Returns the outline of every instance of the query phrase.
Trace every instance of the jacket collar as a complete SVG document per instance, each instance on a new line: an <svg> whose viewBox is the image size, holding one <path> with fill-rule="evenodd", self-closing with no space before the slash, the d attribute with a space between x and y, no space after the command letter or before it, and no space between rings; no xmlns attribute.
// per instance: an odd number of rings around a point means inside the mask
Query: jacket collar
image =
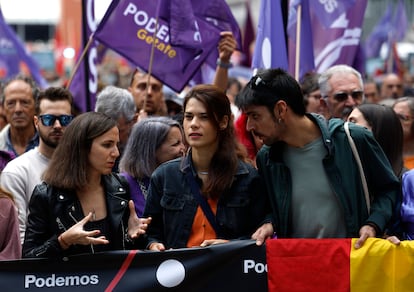
<svg viewBox="0 0 414 292"><path fill-rule="evenodd" d="M186 172L191 171L194 177L198 175L197 174L195 168L194 168L191 156L191 149L186 156L182 158L181 157L182 161L181 171L184 173L188 173ZM249 173L249 170L246 165L242 163L238 163L238 166L235 175L240 175Z"/></svg>
<svg viewBox="0 0 414 292"><path fill-rule="evenodd" d="M311 113L307 113L306 116L314 123L319 127L322 135L323 142L327 150L329 156L333 155L333 144L331 138L330 130L332 130L330 126L328 130L328 121L322 116L317 114ZM283 149L286 143L282 141L279 141L272 145L273 146L269 146L263 145L264 149L269 149L269 159L276 161L282 161ZM331 126L331 121L329 124ZM338 119L333 119L336 120Z"/></svg>
<svg viewBox="0 0 414 292"><path fill-rule="evenodd" d="M128 207L128 203L127 190L118 178L111 174L112 175L108 175L102 176L102 180L106 197L107 205L107 213L114 215L110 217L114 224L120 220L119 216L123 216L121 210L122 210ZM79 216L82 214L74 211L78 208L76 206L79 201L74 190L61 189L57 189L56 192L58 201L64 204L67 204L67 211L75 216L76 221L83 219Z"/></svg>

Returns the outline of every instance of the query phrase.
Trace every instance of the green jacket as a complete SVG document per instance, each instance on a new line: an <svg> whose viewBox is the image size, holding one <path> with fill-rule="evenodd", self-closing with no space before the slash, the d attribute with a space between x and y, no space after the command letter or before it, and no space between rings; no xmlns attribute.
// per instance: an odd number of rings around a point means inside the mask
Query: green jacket
<svg viewBox="0 0 414 292"><path fill-rule="evenodd" d="M375 224L377 231L377 236L381 236L387 224L391 219L399 194L400 184L398 179L394 174L387 158L369 130L351 123L349 128L358 150L365 173L371 199L371 211L368 215L366 203L359 171L343 127L344 122L339 119L332 119L327 123L323 117L312 114L306 114L320 128L325 146L328 154L323 160L323 164L333 189L342 206L347 232L347 237L359 237L359 231L362 226L371 223ZM290 173L283 160L282 150L285 144L284 142L278 142L271 146L263 146L257 156L257 165L260 173L264 179L272 207L275 231L278 237L288 237L291 232L291 195L292 185Z"/></svg>

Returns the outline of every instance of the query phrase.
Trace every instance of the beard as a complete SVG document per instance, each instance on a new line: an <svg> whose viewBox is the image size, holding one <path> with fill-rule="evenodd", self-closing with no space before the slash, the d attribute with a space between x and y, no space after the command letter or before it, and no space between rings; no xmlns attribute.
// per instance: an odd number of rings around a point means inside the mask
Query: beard
<svg viewBox="0 0 414 292"><path fill-rule="evenodd" d="M58 138L60 139L51 139L48 135L41 131L38 131L39 137L45 145L52 148L56 148L59 143L61 137ZM55 131L50 133L51 134L55 133L59 134L62 134L62 131Z"/></svg>

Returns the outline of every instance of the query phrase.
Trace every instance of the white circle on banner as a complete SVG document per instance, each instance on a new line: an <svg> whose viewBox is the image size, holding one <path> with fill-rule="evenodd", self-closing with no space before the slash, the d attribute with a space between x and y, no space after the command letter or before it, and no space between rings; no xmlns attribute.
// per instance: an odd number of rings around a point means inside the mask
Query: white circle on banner
<svg viewBox="0 0 414 292"><path fill-rule="evenodd" d="M269 38L265 37L262 43L262 60L263 64L266 69L271 67L271 43L269 39Z"/></svg>
<svg viewBox="0 0 414 292"><path fill-rule="evenodd" d="M185 269L182 263L176 260L170 259L171 260L167 260L160 264L158 268L156 273L156 277L158 281L161 285L165 287L170 288L177 286L184 280L185 276Z"/></svg>

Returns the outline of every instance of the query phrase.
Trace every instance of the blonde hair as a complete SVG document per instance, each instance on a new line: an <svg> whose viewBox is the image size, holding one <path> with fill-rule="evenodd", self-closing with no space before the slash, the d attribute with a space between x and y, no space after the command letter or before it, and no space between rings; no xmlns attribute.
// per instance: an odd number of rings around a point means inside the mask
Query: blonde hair
<svg viewBox="0 0 414 292"><path fill-rule="evenodd" d="M0 187L0 198L8 198L12 200L14 204L14 196L9 192L4 189L5 188Z"/></svg>

